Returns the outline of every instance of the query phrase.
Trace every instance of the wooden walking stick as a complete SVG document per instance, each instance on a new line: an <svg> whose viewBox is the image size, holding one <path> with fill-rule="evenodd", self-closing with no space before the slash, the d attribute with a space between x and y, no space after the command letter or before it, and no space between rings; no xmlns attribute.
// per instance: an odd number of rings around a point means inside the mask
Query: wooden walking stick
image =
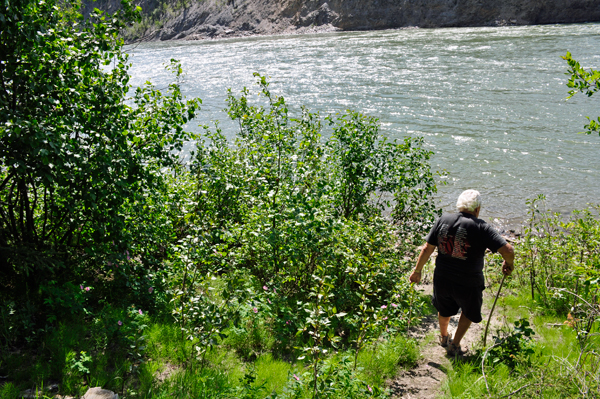
<svg viewBox="0 0 600 399"><path fill-rule="evenodd" d="M491 310L488 319L484 334L483 344L484 348L486 346L486 342L488 330L492 316L494 310L500 293L504 282L507 275L505 274L504 274L500 284L500 286L497 293Z"/></svg>

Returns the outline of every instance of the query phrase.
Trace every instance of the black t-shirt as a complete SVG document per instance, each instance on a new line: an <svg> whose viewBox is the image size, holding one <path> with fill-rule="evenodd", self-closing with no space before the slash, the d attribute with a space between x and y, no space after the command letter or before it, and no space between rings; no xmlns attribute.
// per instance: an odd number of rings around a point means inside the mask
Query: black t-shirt
<svg viewBox="0 0 600 399"><path fill-rule="evenodd" d="M438 251L436 262L435 278L443 278L464 286L479 286L483 287L484 283L483 271L485 250L489 249L495 253L507 243L492 226L468 213L461 212L456 214L443 215L434 225L425 239L428 243L437 247Z"/></svg>

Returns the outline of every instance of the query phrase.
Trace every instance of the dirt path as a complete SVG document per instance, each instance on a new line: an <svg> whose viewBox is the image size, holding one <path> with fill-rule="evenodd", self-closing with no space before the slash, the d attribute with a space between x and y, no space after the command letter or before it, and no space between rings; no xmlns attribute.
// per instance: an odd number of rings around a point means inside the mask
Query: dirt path
<svg viewBox="0 0 600 399"><path fill-rule="evenodd" d="M434 399L442 393L441 386L448 372L452 368L452 364L455 360L447 356L444 348L440 347L437 340L439 335L437 314L432 314L425 317L421 324L411 329L408 335L420 341L422 358L416 367L410 370L404 371L389 384L392 394L391 398L400 399ZM461 342L461 347L471 350L475 344L480 345L489 313L484 300L482 312L484 320L478 324L472 324ZM459 316L453 316L450 322L449 330L451 334L456 330ZM431 296L432 290L432 284L418 286L418 289L422 290L425 295ZM495 326L499 325L497 308L490 327L491 332ZM486 288L484 295L496 295ZM488 333L489 341L491 333Z"/></svg>

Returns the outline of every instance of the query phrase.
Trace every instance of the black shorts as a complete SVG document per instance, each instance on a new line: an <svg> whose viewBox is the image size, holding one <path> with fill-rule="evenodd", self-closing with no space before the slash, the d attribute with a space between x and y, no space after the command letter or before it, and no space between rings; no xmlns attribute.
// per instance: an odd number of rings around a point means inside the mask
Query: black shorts
<svg viewBox="0 0 600 399"><path fill-rule="evenodd" d="M462 312L471 322L478 323L482 321L481 311L484 286L476 287L466 287L449 281L443 277L434 275L433 296L432 303L442 317L449 317L457 314L460 308Z"/></svg>

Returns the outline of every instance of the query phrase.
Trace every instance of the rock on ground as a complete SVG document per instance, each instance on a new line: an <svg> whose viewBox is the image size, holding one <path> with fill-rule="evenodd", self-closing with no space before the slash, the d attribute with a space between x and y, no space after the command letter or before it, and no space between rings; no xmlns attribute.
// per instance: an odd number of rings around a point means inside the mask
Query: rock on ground
<svg viewBox="0 0 600 399"><path fill-rule="evenodd" d="M99 387L89 388L88 390L83 397L83 399L118 399L118 395L111 391L103 389Z"/></svg>

